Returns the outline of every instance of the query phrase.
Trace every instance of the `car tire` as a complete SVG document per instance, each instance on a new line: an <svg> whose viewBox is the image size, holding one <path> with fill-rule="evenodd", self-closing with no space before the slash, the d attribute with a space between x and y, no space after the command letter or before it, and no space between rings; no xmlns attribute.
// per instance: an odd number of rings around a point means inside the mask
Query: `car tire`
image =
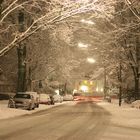
<svg viewBox="0 0 140 140"><path fill-rule="evenodd" d="M35 106L38 108L39 108L39 103Z"/></svg>
<svg viewBox="0 0 140 140"><path fill-rule="evenodd" d="M10 101L8 103L8 108L14 108L14 103Z"/></svg>
<svg viewBox="0 0 140 140"><path fill-rule="evenodd" d="M32 110L32 105L30 104L28 108L29 111Z"/></svg>
<svg viewBox="0 0 140 140"><path fill-rule="evenodd" d="M34 110L36 108L36 104L33 104L32 110Z"/></svg>
<svg viewBox="0 0 140 140"><path fill-rule="evenodd" d="M8 103L8 108L11 108L11 106L9 102Z"/></svg>
<svg viewBox="0 0 140 140"><path fill-rule="evenodd" d="M8 103L8 108L12 108L13 107L9 104Z"/></svg>

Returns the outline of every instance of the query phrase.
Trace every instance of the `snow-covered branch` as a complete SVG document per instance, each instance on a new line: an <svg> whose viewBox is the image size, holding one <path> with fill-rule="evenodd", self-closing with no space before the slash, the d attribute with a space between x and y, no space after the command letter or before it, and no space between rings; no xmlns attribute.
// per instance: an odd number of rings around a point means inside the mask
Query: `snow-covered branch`
<svg viewBox="0 0 140 140"><path fill-rule="evenodd" d="M89 12L92 11L97 14L98 13L102 14L103 15L107 10L107 8L105 6L107 3L103 3L105 4L103 5L101 1L87 1L85 2L80 0L76 1L65 0L60 1L56 0L48 1L42 0L38 0L24 1L22 2L18 0L14 0L14 1L10 3L6 2L8 3L5 2L7 7L6 7L3 12L2 10L0 22L1 24L5 22L9 15L20 9L23 9L26 13L26 11L30 13L34 21L26 30L26 31L14 37L13 41L8 44L1 50L0 51L0 56L2 56L6 53L11 49L16 46L17 46L17 42L18 43L34 33L39 29L44 28L42 29L47 28L56 23L64 20L75 15L85 12ZM41 8L42 5L42 9ZM35 7L35 11L34 9Z"/></svg>

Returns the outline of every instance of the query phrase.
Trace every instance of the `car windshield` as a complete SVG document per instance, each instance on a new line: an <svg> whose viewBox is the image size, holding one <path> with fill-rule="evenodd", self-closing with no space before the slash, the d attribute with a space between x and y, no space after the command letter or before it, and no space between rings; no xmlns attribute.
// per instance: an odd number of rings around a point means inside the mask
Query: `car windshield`
<svg viewBox="0 0 140 140"><path fill-rule="evenodd" d="M14 98L21 98L30 99L32 97L28 94L16 94Z"/></svg>

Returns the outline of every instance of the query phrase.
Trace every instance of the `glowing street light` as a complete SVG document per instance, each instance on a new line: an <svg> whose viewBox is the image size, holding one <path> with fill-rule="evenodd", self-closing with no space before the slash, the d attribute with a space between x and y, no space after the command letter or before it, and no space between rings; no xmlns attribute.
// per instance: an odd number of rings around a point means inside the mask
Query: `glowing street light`
<svg viewBox="0 0 140 140"><path fill-rule="evenodd" d="M87 62L91 63L95 63L96 62L95 59L91 58L87 58Z"/></svg>
<svg viewBox="0 0 140 140"><path fill-rule="evenodd" d="M83 85L79 88L84 92L88 92L89 88L88 90L88 86Z"/></svg>
<svg viewBox="0 0 140 140"><path fill-rule="evenodd" d="M80 20L80 22L91 25L92 25L96 24L92 21L90 20L81 19L83 20Z"/></svg>
<svg viewBox="0 0 140 140"><path fill-rule="evenodd" d="M96 91L97 93L99 90L97 86Z"/></svg>
<svg viewBox="0 0 140 140"><path fill-rule="evenodd" d="M88 44L78 43L78 47L81 48L88 48Z"/></svg>

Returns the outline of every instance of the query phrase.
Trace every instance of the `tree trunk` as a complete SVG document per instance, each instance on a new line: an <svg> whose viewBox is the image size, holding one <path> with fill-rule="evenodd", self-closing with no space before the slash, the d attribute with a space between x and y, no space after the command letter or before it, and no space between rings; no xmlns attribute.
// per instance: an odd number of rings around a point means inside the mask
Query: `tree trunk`
<svg viewBox="0 0 140 140"><path fill-rule="evenodd" d="M107 80L106 73L106 69L104 65L104 100L106 96L106 94L107 88L106 90L107 84Z"/></svg>
<svg viewBox="0 0 140 140"><path fill-rule="evenodd" d="M137 76L135 79L135 100L139 99L139 78Z"/></svg>
<svg viewBox="0 0 140 140"><path fill-rule="evenodd" d="M3 0L0 0L0 18L1 20L1 16L2 8L2 4Z"/></svg>
<svg viewBox="0 0 140 140"><path fill-rule="evenodd" d="M140 48L139 44L140 46L140 41L139 36L136 36L136 60L137 64L136 69L135 84L135 96L136 94L135 98L136 100L140 98L139 87L139 76L140 78L139 70L140 68L139 64L140 58Z"/></svg>
<svg viewBox="0 0 140 140"><path fill-rule="evenodd" d="M17 91L20 92L24 92L26 89L26 61L25 63L26 55L26 46L25 42L21 42L18 47L17 49L18 59L18 82ZM24 16L24 11L20 10L22 11L19 11L18 16L19 27L19 31L20 33L24 32L25 28L24 21L25 17Z"/></svg>
<svg viewBox="0 0 140 140"><path fill-rule="evenodd" d="M120 82L119 89L119 106L121 106L122 102L122 69L121 62L120 62L119 75L119 84Z"/></svg>
<svg viewBox="0 0 140 140"><path fill-rule="evenodd" d="M26 87L27 85L27 90L30 91L34 90L33 89L32 84L32 77L31 72L32 74L31 67L29 67L28 72L27 80L27 84Z"/></svg>
<svg viewBox="0 0 140 140"><path fill-rule="evenodd" d="M18 92L22 92L26 90L26 65L25 61L26 55L26 48L25 44L19 44L21 45L17 48L18 58L18 83L17 90Z"/></svg>
<svg viewBox="0 0 140 140"><path fill-rule="evenodd" d="M64 87L64 93L66 96L67 92L67 82L65 82Z"/></svg>

